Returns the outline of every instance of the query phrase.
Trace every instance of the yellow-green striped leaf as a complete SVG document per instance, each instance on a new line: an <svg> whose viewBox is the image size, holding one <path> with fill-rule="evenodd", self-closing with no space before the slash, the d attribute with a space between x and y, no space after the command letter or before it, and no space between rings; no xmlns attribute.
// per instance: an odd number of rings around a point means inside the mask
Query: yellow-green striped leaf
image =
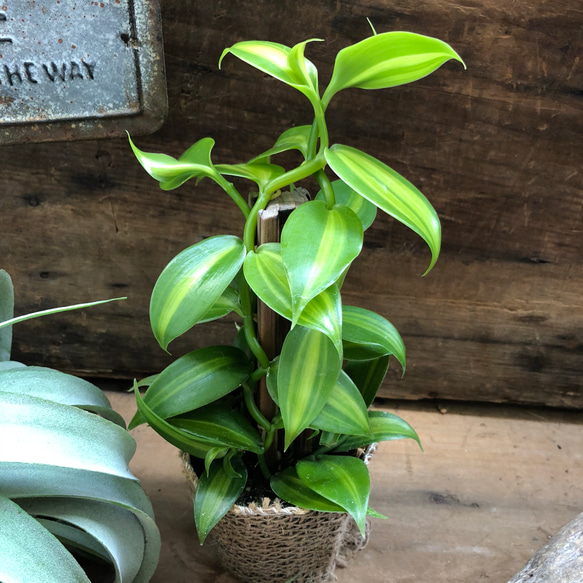
<svg viewBox="0 0 583 583"><path fill-rule="evenodd" d="M282 133L276 141L273 147L251 160L249 164L260 162L268 161L271 156L294 149L298 150L303 154L304 158L308 158L309 140L312 127L309 125L304 125L291 128Z"/></svg>
<svg viewBox="0 0 583 583"><path fill-rule="evenodd" d="M303 56L306 43L312 41L305 41L296 45L293 49L282 44L266 41L242 41L224 50L219 61L219 68L224 57L230 53L252 66L300 91L311 99L319 99L316 66Z"/></svg>
<svg viewBox="0 0 583 583"><path fill-rule="evenodd" d="M252 289L263 302L274 311L292 321L292 312L291 293L281 253L281 247L279 243L268 243L260 246L256 252L251 251L247 254L244 264L244 271L245 277ZM311 300L302 311L298 321L299 325L315 329L327 335L335 345L340 355L342 355L341 326L342 322L341 297L337 286L332 284Z"/></svg>
<svg viewBox="0 0 583 583"><path fill-rule="evenodd" d="M389 367L389 355L379 357L369 360L350 360L345 363L344 370L356 385L362 395L367 407L371 405L385 377Z"/></svg>
<svg viewBox="0 0 583 583"><path fill-rule="evenodd" d="M362 535L365 536L365 527L370 489L370 479L367 466L359 458L348 456L323 455L318 457L316 461L302 460L297 463L296 468L298 476L308 487L325 498L345 509L354 519Z"/></svg>
<svg viewBox="0 0 583 583"><path fill-rule="evenodd" d="M362 196L421 236L427 242L432 254L432 260L427 272L432 268L439 254L441 239L441 226L436 212L422 193L406 179L386 165L373 157L349 146L337 144L325 151L326 160L334 172L347 184Z"/></svg>
<svg viewBox="0 0 583 583"><path fill-rule="evenodd" d="M404 373L406 365L405 348L402 338L396 328L385 318L369 310L354 306L342 306L343 324L342 335L345 346L344 351L345 358L352 360L367 360L387 355L394 355L401 365Z"/></svg>
<svg viewBox="0 0 583 583"><path fill-rule="evenodd" d="M280 357L277 378L277 391L285 432L285 450L303 430L309 426L325 405L335 385L341 366L341 360L335 346L326 335L318 331L300 326L296 326L287 335L283 345Z"/></svg>
<svg viewBox="0 0 583 583"><path fill-rule="evenodd" d="M421 448L420 439L414 429L406 421L394 414L384 411L368 411L369 420L372 436L354 436L350 436L343 440L338 447L334 448L334 452L345 452L369 445L370 443L410 438L415 440Z"/></svg>
<svg viewBox="0 0 583 583"><path fill-rule="evenodd" d="M240 459L236 458L230 461L237 474L231 474L226 471L222 462L216 460L212 463L208 472L199 477L194 502L194 517L201 546L211 530L228 511L243 491L247 481L247 469Z"/></svg>
<svg viewBox="0 0 583 583"><path fill-rule="evenodd" d="M179 358L162 371L153 381L144 395L144 401L156 414L165 419L189 412L216 401L241 385L250 376L254 365L240 349L229 345L205 347L191 352ZM131 421L130 429L146 421L138 412Z"/></svg>
<svg viewBox="0 0 583 583"><path fill-rule="evenodd" d="M191 434L195 438L215 442L227 447L249 451L259 454L263 452L262 440L260 436L250 423L242 414L223 405L212 404L173 418L169 420L170 424Z"/></svg>
<svg viewBox="0 0 583 583"><path fill-rule="evenodd" d="M365 435L370 433L369 423L366 405L359 390L351 379L344 371L340 371L337 381L324 407L311 424L311 427L328 432L355 435Z"/></svg>
<svg viewBox="0 0 583 583"><path fill-rule="evenodd" d="M233 311L234 311L240 314L240 298L238 292L233 287L228 286L219 298L204 315L199 321L198 323L203 323L222 318L223 317Z"/></svg>
<svg viewBox="0 0 583 583"><path fill-rule="evenodd" d="M272 476L270 483L271 488L276 495L283 500L300 508L323 512L345 512L344 508L318 494L307 486L298 476L295 467L292 466Z"/></svg>
<svg viewBox="0 0 583 583"><path fill-rule="evenodd" d="M228 451L228 447L222 447L220 444L195 438L187 432L174 426L155 413L145 402L140 395L137 384L134 384L134 389L138 413L150 426L155 431L163 438L178 449L203 460L211 451L214 457L224 457Z"/></svg>
<svg viewBox="0 0 583 583"><path fill-rule="evenodd" d="M332 77L322 99L325 108L332 97L342 89L353 87L367 89L377 89L393 87L415 81L430 74L451 58L463 63L461 58L447 43L434 38L408 32L395 31L376 35L363 40L340 51L336 57Z"/></svg>
<svg viewBox="0 0 583 583"><path fill-rule="evenodd" d="M250 163L244 164L227 165L229 164L216 165L216 169L220 174L239 177L255 182L261 189L272 180L280 176L285 172L284 168L278 165L266 163L257 163L255 164Z"/></svg>
<svg viewBox="0 0 583 583"><path fill-rule="evenodd" d="M236 236L223 235L208 238L188 248L177 255L165 268L155 284L150 303L150 319L153 332L160 345L166 350L169 343L198 323L221 296L241 268L245 255L245 249L241 240Z"/></svg>
<svg viewBox="0 0 583 583"><path fill-rule="evenodd" d="M352 209L361 221L364 230L368 229L373 223L377 213L377 207L359 194L349 186L341 180L336 180L331 183L333 189L336 203ZM325 200L323 192L319 191L315 199L318 200Z"/></svg>
<svg viewBox="0 0 583 583"><path fill-rule="evenodd" d="M301 205L291 213L283 228L281 238L281 252L290 288L292 304L292 326L297 323L303 310L312 299L339 279L343 272L358 255L362 247L363 235L362 224L354 212L346 207L337 204L330 210L323 201L311 201Z"/></svg>
<svg viewBox="0 0 583 583"><path fill-rule="evenodd" d="M191 178L209 177L216 179L219 175L211 162L211 152L215 142L210 138L204 138L198 141L189 148L177 159L166 154L145 152L136 147L129 136L128 137L131 147L138 161L150 176L159 182L162 190L171 190L178 187Z"/></svg>

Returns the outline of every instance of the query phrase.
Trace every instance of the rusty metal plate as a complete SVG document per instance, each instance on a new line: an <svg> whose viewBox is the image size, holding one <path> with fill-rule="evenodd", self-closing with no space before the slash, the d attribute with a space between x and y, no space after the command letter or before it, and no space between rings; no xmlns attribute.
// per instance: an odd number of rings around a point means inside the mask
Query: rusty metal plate
<svg viewBox="0 0 583 583"><path fill-rule="evenodd" d="M97 138L123 136L126 130L136 135L154 132L163 123L167 110L167 103L159 0L0 0L0 144Z"/></svg>

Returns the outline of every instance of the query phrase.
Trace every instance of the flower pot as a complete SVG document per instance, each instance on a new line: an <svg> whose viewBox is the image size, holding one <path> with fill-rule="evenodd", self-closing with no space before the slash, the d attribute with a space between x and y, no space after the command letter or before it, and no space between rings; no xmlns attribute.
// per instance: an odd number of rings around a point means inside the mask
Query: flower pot
<svg viewBox="0 0 583 583"><path fill-rule="evenodd" d="M211 531L222 566L240 581L248 583L323 583L333 580L335 567L346 567L356 552L364 547L368 541L368 535L362 538L352 518L344 513L315 512L284 504L280 501L264 498L260 504L234 505ZM188 454L183 454L184 470L191 485L195 490L198 479L190 463Z"/></svg>

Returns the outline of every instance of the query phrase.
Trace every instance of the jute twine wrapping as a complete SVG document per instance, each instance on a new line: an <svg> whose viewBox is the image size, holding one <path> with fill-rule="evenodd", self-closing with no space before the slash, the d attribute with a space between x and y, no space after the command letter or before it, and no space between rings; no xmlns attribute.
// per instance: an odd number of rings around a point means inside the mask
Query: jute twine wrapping
<svg viewBox="0 0 583 583"><path fill-rule="evenodd" d="M334 572L336 567L346 567L357 552L365 547L368 542L370 529L368 521L366 536L362 537L353 519L348 514L316 512L282 504L279 500L264 498L261 504L252 503L246 506L234 505L220 522L211 531L222 565L239 580L246 583L325 583L335 579ZM198 479L190 464L188 454L182 454L185 474L195 491ZM373 448L369 448L364 459L368 461Z"/></svg>

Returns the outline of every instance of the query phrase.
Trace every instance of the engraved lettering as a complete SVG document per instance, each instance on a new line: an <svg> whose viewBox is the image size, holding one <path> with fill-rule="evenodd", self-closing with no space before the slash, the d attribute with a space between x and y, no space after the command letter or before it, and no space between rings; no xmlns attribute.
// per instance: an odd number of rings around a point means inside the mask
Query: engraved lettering
<svg viewBox="0 0 583 583"><path fill-rule="evenodd" d="M7 37L0 37L0 43L11 43L13 42L11 38ZM0 12L0 22L6 22L7 20L6 14L4 12Z"/></svg>
<svg viewBox="0 0 583 583"><path fill-rule="evenodd" d="M30 60L19 63L0 64L0 85L9 85L13 87L23 84L62 83L69 83L80 80L85 81L90 81L95 79L96 62L90 63L81 60L77 61L59 62L52 61L41 63Z"/></svg>
<svg viewBox="0 0 583 583"><path fill-rule="evenodd" d="M84 61L80 61L85 68L89 79L93 80L94 78L94 71L96 64L94 63L89 63Z"/></svg>
<svg viewBox="0 0 583 583"><path fill-rule="evenodd" d="M51 82L55 82L57 78L64 82L66 77L66 65L67 64L63 63L60 70L54 62L50 62L51 71L47 65L48 64L43 64L42 66L47 76Z"/></svg>
<svg viewBox="0 0 583 583"><path fill-rule="evenodd" d="M29 61L24 63L24 67L26 79L31 83L36 84L38 83L34 70L36 67L35 63Z"/></svg>
<svg viewBox="0 0 583 583"><path fill-rule="evenodd" d="M70 71L69 78L72 80L76 79L80 79L83 80L84 78L79 66L76 62L72 61L70 64Z"/></svg>
<svg viewBox="0 0 583 583"><path fill-rule="evenodd" d="M10 86L14 86L14 79L18 79L21 84L23 81L18 65L16 65L12 71L8 65L4 65L4 69L6 77L10 85Z"/></svg>

